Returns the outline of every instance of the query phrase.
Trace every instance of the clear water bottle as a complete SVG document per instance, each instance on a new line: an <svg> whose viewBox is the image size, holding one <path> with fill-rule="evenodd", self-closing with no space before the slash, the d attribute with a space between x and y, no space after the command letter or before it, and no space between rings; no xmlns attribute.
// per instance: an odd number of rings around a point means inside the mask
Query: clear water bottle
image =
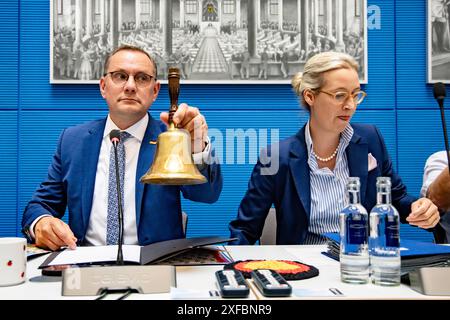
<svg viewBox="0 0 450 320"><path fill-rule="evenodd" d="M349 283L364 284L369 281L369 264L368 241L368 214L365 208L361 205L360 196L360 181L358 177L349 177L347 185L347 205L340 213L340 234L341 238L340 247L340 259L341 281Z"/></svg>
<svg viewBox="0 0 450 320"><path fill-rule="evenodd" d="M370 217L370 230L369 249L371 268L371 276L373 284L388 286L395 286L400 284L401 262L400 254L399 219L399 213L391 203L391 181L389 177L377 177L377 205L371 210Z"/></svg>

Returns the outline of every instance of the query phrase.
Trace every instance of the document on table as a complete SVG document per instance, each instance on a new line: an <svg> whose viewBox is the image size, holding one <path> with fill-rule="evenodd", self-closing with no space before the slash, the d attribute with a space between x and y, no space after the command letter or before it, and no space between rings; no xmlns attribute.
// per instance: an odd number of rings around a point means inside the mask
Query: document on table
<svg viewBox="0 0 450 320"><path fill-rule="evenodd" d="M128 264L133 264L144 265L166 261L170 258L174 257L178 259L178 255L188 254L191 261L198 264L208 264L208 259L214 264L223 264L228 263L230 259L227 255L222 253L223 249L212 250L206 247L235 240L235 238L226 238L213 236L201 237L175 239L152 243L144 246L132 245L123 245L123 261ZM89 246L87 247L78 247L74 250L66 249L60 252L54 252L41 264L39 268L44 268L48 266L72 264L115 264L117 257L117 250L118 246ZM190 254L200 250L206 250L210 254ZM175 262L172 264L176 265L179 263ZM200 256L198 260L195 256ZM182 265L187 264L182 261Z"/></svg>
<svg viewBox="0 0 450 320"><path fill-rule="evenodd" d="M109 246L98 246L78 247L74 250L67 249L59 253L49 264L50 265L81 264L86 263L106 262L115 261L117 260L118 245L111 245ZM140 263L140 259L141 247L136 245L123 245L122 249L123 253L123 261L130 262Z"/></svg>

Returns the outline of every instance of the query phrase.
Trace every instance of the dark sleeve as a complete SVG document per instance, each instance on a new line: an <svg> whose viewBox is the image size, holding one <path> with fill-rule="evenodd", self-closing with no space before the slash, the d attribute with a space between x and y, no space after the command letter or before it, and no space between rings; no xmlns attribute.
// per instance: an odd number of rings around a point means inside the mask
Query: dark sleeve
<svg viewBox="0 0 450 320"><path fill-rule="evenodd" d="M395 207L399 212L402 223L407 223L406 218L411 212L411 204L418 199L414 197L407 194L407 189L400 178L393 169L392 162L388 154L384 140L381 134L377 128L375 128L379 139L380 144L382 147L383 156L382 171L382 176L391 177L391 181L392 187L391 191L392 195L392 202Z"/></svg>
<svg viewBox="0 0 450 320"><path fill-rule="evenodd" d="M270 163L264 165L260 158L255 166L251 175L246 193L240 204L238 211L237 218L229 223L230 237L239 238L229 244L238 244L243 245L254 244L261 236L267 214L274 202L275 186L275 179L276 175L272 174L262 174L261 170L265 168L270 168Z"/></svg>
<svg viewBox="0 0 450 320"><path fill-rule="evenodd" d="M62 218L65 212L67 201L66 189L62 181L61 156L61 148L64 132L64 130L59 139L57 149L53 157L51 165L49 166L48 173L46 180L40 184L40 185L33 194L32 198L25 208L22 219L22 230L28 237L28 231L30 226L37 217L44 215L51 215L58 218Z"/></svg>

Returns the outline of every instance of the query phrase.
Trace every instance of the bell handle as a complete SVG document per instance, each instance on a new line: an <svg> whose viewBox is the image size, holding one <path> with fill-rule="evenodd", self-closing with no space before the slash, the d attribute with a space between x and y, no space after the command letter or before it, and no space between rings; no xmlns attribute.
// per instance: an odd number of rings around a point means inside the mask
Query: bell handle
<svg viewBox="0 0 450 320"><path fill-rule="evenodd" d="M173 123L173 116L176 111L177 111L178 107L178 101L180 85L180 70L177 68L170 67L172 68L169 68L168 77L168 85L170 101L169 117L168 121L169 127L169 129L173 129L177 126Z"/></svg>

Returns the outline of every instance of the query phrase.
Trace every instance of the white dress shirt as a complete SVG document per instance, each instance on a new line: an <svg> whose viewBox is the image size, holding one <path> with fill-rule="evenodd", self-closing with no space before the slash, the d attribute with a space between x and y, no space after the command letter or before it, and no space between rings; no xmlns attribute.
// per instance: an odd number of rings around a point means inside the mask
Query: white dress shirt
<svg viewBox="0 0 450 320"><path fill-rule="evenodd" d="M434 180L439 176L442 171L447 168L448 163L446 153L445 151L441 151L433 154L427 159L424 170L423 180L423 184L421 190L421 196L425 198L429 187ZM446 233L446 238L447 242L450 242L450 212L448 212L442 216L439 222Z"/></svg>
<svg viewBox="0 0 450 320"><path fill-rule="evenodd" d="M108 196L109 166L110 154L112 144L109 138L109 133L115 129L121 130L114 123L108 114L106 122L98 160L97 169L95 179L95 184L89 223L85 238L85 245L106 245L106 235ZM131 135L124 143L126 158L125 168L123 210L124 218L124 244L138 244L136 217L135 194L136 173L140 147L146 131L149 120L148 113L146 116L132 126L124 130ZM203 152L199 153L193 154L194 163L202 163L200 159L207 159L210 157L211 147L207 137L207 146ZM35 219L30 227L30 234L35 239L34 228L36 223L42 218L51 215L46 214Z"/></svg>
<svg viewBox="0 0 450 320"><path fill-rule="evenodd" d="M108 115L104 131L98 160L92 205L89 223L85 239L86 245L106 245L107 210L108 206L108 189L110 158L110 154L112 146L109 136L110 132L115 129L120 130L114 123ZM124 143L126 159L125 167L124 188L123 208L124 236L124 244L138 244L136 220L135 193L136 171L139 152L149 119L148 114L143 118L125 131L132 135Z"/></svg>

